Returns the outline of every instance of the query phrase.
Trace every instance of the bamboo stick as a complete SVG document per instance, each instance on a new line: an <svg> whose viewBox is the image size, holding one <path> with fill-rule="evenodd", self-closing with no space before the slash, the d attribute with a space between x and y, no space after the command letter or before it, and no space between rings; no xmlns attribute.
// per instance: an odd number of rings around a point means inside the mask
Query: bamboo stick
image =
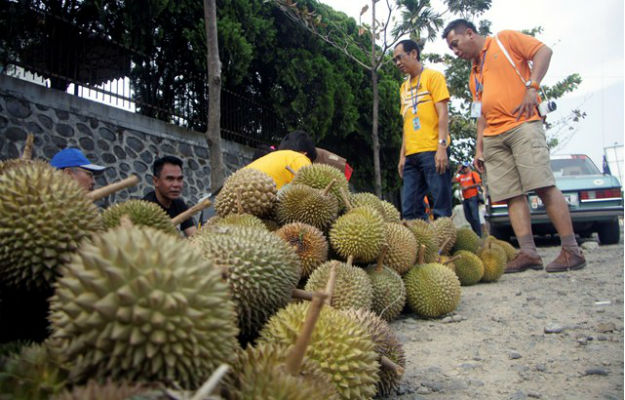
<svg viewBox="0 0 625 400"><path fill-rule="evenodd" d="M173 225L177 225L189 218L196 213L210 206L211 203L209 199L204 199L197 204L171 219Z"/></svg>
<svg viewBox="0 0 625 400"><path fill-rule="evenodd" d="M306 300L311 301L313 298L313 293L301 289L297 289L297 288L292 290L292 298Z"/></svg>
<svg viewBox="0 0 625 400"><path fill-rule="evenodd" d="M111 194L119 191L128 187L136 185L139 181L138 176L134 175L117 182L112 183L101 188L94 190L90 192L86 195L89 200L95 201L99 200Z"/></svg>

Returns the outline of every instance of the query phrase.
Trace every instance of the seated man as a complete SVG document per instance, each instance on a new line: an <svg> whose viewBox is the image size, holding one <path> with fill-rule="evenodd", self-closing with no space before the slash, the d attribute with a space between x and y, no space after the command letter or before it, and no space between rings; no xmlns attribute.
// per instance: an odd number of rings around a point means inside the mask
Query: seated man
<svg viewBox="0 0 625 400"><path fill-rule="evenodd" d="M182 160L176 157L170 156L166 156L155 160L153 167L153 182L155 190L150 192L143 197L144 200L156 203L172 218L187 210L187 206L181 197L183 187ZM191 236L197 231L192 217L180 223L180 228L186 236Z"/></svg>
<svg viewBox="0 0 625 400"><path fill-rule="evenodd" d="M300 130L296 130L286 135L282 140L277 150L269 153L248 164L245 168L251 168L263 172L272 177L278 190L293 179L295 172L304 166L311 165L313 161L317 158L317 153L314 142L306 132Z"/></svg>
<svg viewBox="0 0 625 400"><path fill-rule="evenodd" d="M50 161L50 165L60 170L69 175L83 188L87 191L93 191L95 184L94 173L100 172L108 167L92 164L82 152L75 148L67 148L56 153Z"/></svg>

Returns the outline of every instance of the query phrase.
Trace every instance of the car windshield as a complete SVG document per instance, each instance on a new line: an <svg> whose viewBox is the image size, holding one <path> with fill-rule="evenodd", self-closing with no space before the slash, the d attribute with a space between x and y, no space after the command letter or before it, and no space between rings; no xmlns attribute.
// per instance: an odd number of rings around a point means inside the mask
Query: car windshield
<svg viewBox="0 0 625 400"><path fill-rule="evenodd" d="M583 158L555 159L551 159L551 167L555 177L564 176L589 175L602 174L599 170L589 158L585 157Z"/></svg>

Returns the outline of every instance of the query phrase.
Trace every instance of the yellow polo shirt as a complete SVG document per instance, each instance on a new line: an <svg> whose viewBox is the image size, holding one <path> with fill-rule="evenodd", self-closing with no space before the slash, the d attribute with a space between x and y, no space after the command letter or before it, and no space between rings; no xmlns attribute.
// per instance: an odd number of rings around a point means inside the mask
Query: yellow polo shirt
<svg viewBox="0 0 625 400"><path fill-rule="evenodd" d="M278 189L292 180L294 176L286 167L290 167L295 173L303 166L312 165L310 160L305 154L290 150L277 150L257 159L245 167L255 169L265 173L272 177Z"/></svg>

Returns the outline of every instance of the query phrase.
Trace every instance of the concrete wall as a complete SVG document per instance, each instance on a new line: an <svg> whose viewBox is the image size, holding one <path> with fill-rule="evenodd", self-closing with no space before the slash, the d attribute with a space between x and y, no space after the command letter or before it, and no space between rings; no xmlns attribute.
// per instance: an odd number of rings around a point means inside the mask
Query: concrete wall
<svg viewBox="0 0 625 400"><path fill-rule="evenodd" d="M35 137L33 157L48 160L58 151L67 147L76 147L82 150L93 163L111 167L96 177L96 188L134 174L142 178L138 185L111 196L106 202L111 203L141 197L152 189L152 164L155 159L167 155L177 156L183 160L185 181L183 197L188 204L194 204L210 189L209 151L203 134L147 117L81 98L18 79L0 75L0 159L18 158L24 146L27 133L33 132ZM251 161L254 149L231 141L222 141L224 163L228 174Z"/></svg>

